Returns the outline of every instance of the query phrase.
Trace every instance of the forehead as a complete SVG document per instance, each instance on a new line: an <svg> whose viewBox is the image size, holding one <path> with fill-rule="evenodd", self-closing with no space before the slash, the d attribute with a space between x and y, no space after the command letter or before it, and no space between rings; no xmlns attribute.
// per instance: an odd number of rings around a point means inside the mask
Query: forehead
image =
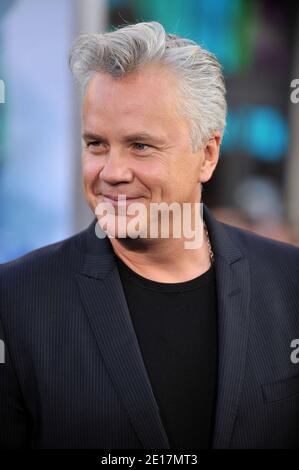
<svg viewBox="0 0 299 470"><path fill-rule="evenodd" d="M115 78L106 73L96 72L92 77L89 82L83 102L83 118L89 120L98 119L113 119L123 117L127 119L138 119L163 121L173 120L177 118L178 81L176 77L172 71L161 65L147 65L141 69L127 74L123 77L119 78Z"/></svg>

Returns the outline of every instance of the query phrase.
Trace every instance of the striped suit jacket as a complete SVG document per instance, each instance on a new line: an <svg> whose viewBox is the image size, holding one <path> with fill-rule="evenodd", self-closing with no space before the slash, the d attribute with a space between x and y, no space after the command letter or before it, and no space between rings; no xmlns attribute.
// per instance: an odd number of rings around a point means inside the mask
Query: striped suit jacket
<svg viewBox="0 0 299 470"><path fill-rule="evenodd" d="M170 449L169 442L160 415L131 320L109 238L100 239L95 236L95 219L87 229L65 240L39 249L0 267L0 337L5 347L5 362L0 364L0 448L25 448ZM219 354L218 389L212 448L299 448L299 360L291 345L299 338L299 249L292 245L271 240L218 221L204 203L203 211L214 253L218 302Z"/></svg>

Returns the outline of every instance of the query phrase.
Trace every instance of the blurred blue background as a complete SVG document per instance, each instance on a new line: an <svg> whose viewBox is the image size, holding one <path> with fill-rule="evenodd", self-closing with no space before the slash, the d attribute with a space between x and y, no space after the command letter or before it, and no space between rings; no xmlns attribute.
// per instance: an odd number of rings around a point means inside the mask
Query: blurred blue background
<svg viewBox="0 0 299 470"><path fill-rule="evenodd" d="M86 0L0 0L0 79L5 86L5 102L0 104L0 262L11 260L31 250L66 237L85 228L93 216L83 198L80 162L80 112L78 94L67 65L68 51L78 33L107 31L126 23L156 20L161 22L167 31L191 38L216 54L224 68L229 111L228 122L219 163L212 179L204 188L203 199L219 219L273 238L299 244L299 134L298 129L299 105L290 101L290 82L299 75L299 8L295 2L267 0Z"/></svg>

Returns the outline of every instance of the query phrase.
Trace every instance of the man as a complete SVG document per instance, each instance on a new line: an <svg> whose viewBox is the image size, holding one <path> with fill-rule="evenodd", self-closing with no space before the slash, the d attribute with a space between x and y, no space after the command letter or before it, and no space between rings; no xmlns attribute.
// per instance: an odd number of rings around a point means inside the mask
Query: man
<svg viewBox="0 0 299 470"><path fill-rule="evenodd" d="M70 64L83 89L82 127L83 147L82 157L84 188L88 204L97 217L87 229L68 239L40 249L0 267L1 305L1 338L5 345L5 363L0 365L0 447L129 449L278 448L299 447L299 368L295 346L299 335L299 250L294 246L277 242L217 221L204 203L202 217L198 218L202 184L210 179L217 164L225 122L225 89L220 66L214 56L191 41L166 34L159 22L133 24L107 34L81 35L71 51ZM171 226L169 237L163 237L165 209L157 220L151 218L153 205L163 203L188 210L180 237ZM204 236L190 247L190 229L195 239L198 233ZM136 207L139 211L138 227L134 227ZM182 222L174 210L171 221ZM158 228L158 236L150 236L151 228Z"/></svg>

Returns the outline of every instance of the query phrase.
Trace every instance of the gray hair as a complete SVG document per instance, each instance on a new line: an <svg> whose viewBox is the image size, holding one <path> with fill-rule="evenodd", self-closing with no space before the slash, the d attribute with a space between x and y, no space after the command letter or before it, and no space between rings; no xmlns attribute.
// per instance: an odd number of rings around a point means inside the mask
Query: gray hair
<svg viewBox="0 0 299 470"><path fill-rule="evenodd" d="M128 25L107 33L99 34L81 34L70 51L69 62L71 70L82 87L84 93L91 77L96 71L108 73L116 78L135 70L141 66L152 63L166 64L177 74L180 93L180 114L190 121L190 135L193 152L203 145L206 140L213 136L214 131L220 131L223 136L226 120L226 112L227 108L225 96L226 92L221 66L215 56L193 41L173 34L167 34L161 24L157 22L143 22L132 25Z"/></svg>

